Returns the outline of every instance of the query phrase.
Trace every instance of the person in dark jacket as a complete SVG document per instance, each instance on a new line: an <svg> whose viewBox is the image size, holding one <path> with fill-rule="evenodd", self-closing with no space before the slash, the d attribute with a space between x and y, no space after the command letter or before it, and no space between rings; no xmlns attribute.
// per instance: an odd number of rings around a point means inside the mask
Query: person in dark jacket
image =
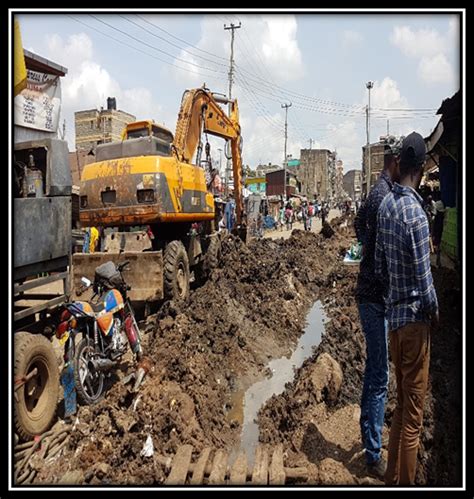
<svg viewBox="0 0 474 499"><path fill-rule="evenodd" d="M383 283L374 273L375 263L374 259L377 227L377 212L384 197L391 191L393 184L399 177L398 158L402 139L398 141L394 140L386 145L384 153L384 167L378 180L361 206L357 213L354 224L358 241L362 244L362 256L356 289L356 294L361 324L366 343L366 360L361 405L360 428L369 474L383 480L386 464L381 455L383 425L388 382L388 354L387 339L388 333L385 312Z"/></svg>
<svg viewBox="0 0 474 499"><path fill-rule="evenodd" d="M436 255L436 266L439 267L441 266L441 244L444 222L445 207L438 192L436 195L436 200L434 204L434 214L432 226L432 238L433 250Z"/></svg>

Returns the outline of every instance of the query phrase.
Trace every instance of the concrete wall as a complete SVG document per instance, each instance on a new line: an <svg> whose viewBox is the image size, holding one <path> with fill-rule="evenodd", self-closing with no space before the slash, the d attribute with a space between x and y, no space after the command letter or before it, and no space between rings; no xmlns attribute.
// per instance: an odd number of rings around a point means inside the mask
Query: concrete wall
<svg viewBox="0 0 474 499"><path fill-rule="evenodd" d="M351 198L353 200L360 198L362 190L362 170L351 170L345 174L343 179L343 183L344 189Z"/></svg>
<svg viewBox="0 0 474 499"><path fill-rule="evenodd" d="M88 151L96 147L98 143L117 141L121 141L121 133L126 124L136 121L136 117L128 113L118 110L101 110L94 109L90 110L80 111L75 113L75 127L76 149L83 149Z"/></svg>
<svg viewBox="0 0 474 499"><path fill-rule="evenodd" d="M372 144L370 148L371 164L371 180L370 185L373 186L376 182L383 168L384 162L384 144ZM363 146L363 184L367 183L366 182L366 178L368 173L368 151L366 147L367 146Z"/></svg>
<svg viewBox="0 0 474 499"><path fill-rule="evenodd" d="M315 196L320 199L325 199L329 193L329 171L330 151L323 149L302 149L300 155L300 166L298 170L298 179L301 183L301 194L306 196L311 199Z"/></svg>

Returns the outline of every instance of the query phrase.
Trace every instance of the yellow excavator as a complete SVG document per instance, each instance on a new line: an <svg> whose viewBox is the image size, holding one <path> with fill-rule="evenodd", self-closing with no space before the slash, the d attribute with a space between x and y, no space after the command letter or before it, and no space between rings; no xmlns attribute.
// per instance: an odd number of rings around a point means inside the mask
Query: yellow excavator
<svg viewBox="0 0 474 499"><path fill-rule="evenodd" d="M216 208L211 190L214 171L201 165L203 150L202 136L208 134L226 139L226 157L232 157L236 227L236 232L245 239L246 230L242 189L241 134L237 101L213 93L203 85L201 88L186 90L183 95L174 137L168 129L151 121L141 121L128 124L122 132L122 141L99 145L96 149L96 161L85 166L81 178L80 217L81 225L105 228L101 253L77 253L73 255L73 275L75 287L79 289L82 276L93 279L95 267L110 259L117 263L126 260L130 261L127 279L132 288L129 296L133 301L149 303L163 298L185 300L189 294L191 270L197 279L204 279L217 264L220 252L220 239L217 230ZM204 149L206 160L203 165L210 165L210 145L206 143ZM229 105L230 111L228 116L220 105Z"/></svg>

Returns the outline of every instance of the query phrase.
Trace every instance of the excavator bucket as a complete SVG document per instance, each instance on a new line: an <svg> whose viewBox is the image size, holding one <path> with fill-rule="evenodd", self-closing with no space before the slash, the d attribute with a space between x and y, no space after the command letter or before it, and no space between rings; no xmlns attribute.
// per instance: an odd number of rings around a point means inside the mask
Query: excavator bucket
<svg viewBox="0 0 474 499"><path fill-rule="evenodd" d="M240 238L246 245L247 241L247 235L248 233L246 224L241 226L238 226L233 229L232 229L231 233L236 236Z"/></svg>

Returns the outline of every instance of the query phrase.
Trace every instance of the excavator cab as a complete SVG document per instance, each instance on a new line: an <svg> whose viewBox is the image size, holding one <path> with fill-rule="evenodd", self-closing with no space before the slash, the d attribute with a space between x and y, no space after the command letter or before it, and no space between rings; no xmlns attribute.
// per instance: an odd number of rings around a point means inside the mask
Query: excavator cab
<svg viewBox="0 0 474 499"><path fill-rule="evenodd" d="M127 124L122 133L122 140L128 140L143 137L154 137L172 143L173 139L173 135L172 132L163 126L158 124L151 120L144 120Z"/></svg>
<svg viewBox="0 0 474 499"><path fill-rule="evenodd" d="M96 160L97 162L142 156L165 156L167 157L171 155L171 145L173 141L173 133L161 125L157 124L150 120L144 120L127 124L122 133L122 142L114 142L98 145L96 149Z"/></svg>

